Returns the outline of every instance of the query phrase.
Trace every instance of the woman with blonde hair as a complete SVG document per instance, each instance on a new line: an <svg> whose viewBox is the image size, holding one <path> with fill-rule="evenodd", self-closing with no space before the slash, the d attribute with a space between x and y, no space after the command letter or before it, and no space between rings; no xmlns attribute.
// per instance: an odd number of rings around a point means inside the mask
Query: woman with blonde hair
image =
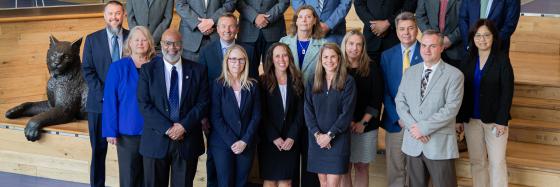
<svg viewBox="0 0 560 187"><path fill-rule="evenodd" d="M318 174L321 187L336 187L340 185L341 177L348 172L348 166L350 154L350 134L349 129L356 102L356 86L353 78L348 75L346 64L341 51L335 43L326 43L320 51L320 57L317 63L314 78L308 85L305 94L304 114L307 127L309 131L309 141L307 170Z"/></svg>
<svg viewBox="0 0 560 187"><path fill-rule="evenodd" d="M350 30L345 36L342 42L342 54L344 59L348 64L348 72L355 80L357 91L357 100L350 128L351 136L351 149L349 171L342 179L342 185L346 186L367 187L369 183L369 163L374 160L376 155L377 135L377 131L379 124L382 98L384 85L380 69L377 63L371 61L366 52L366 43L364 35L358 30ZM355 171L354 185L352 185L351 172L353 167Z"/></svg>
<svg viewBox="0 0 560 187"><path fill-rule="evenodd" d="M140 141L140 137L143 131L143 119L138 106L137 95L138 71L142 65L156 59L154 45L153 39L148 29L143 26L138 26L131 29L130 33L124 44L123 49L125 57L111 64L107 76L105 83L102 119L102 136L106 138L108 143L116 145L117 151L119 170L119 177L120 185L133 187L142 186L143 176L143 159L139 152Z"/></svg>
<svg viewBox="0 0 560 187"><path fill-rule="evenodd" d="M212 92L211 103L210 122L212 130L208 141L209 146L209 150L214 157L215 164L221 167L217 170L218 186L247 186L248 182L248 176L250 171L255 149L255 137L261 117L260 91L255 80L249 77L249 66L248 55L242 46L238 45L234 45L227 50L222 66L222 72L219 78L212 82Z"/></svg>

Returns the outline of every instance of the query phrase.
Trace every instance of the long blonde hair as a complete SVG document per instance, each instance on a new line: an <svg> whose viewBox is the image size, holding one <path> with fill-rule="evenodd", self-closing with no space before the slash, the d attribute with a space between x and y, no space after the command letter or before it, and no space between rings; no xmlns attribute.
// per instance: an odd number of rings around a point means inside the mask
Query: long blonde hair
<svg viewBox="0 0 560 187"><path fill-rule="evenodd" d="M347 54L346 53L346 44L348 40L350 37L355 35L359 36L362 42L361 53L359 57L358 62L357 74L362 77L366 77L369 75L370 67L370 63L371 61L366 51L366 41L364 36L358 29L354 29L347 32L344 37L341 44L342 55L344 60L345 60L349 65L350 61ZM347 66L350 67L350 65Z"/></svg>
<svg viewBox="0 0 560 187"><path fill-rule="evenodd" d="M149 60L153 58L156 54L154 46L154 40L150 32L147 27L143 26L136 26L131 29L127 38L123 45L123 56L128 56L132 55L131 44L132 37L138 34L138 32L142 33L146 38L148 42L148 50L146 54L146 58Z"/></svg>
<svg viewBox="0 0 560 187"><path fill-rule="evenodd" d="M322 55L327 48L336 52L338 56L338 64L336 69L336 73L331 83L331 87L339 91L343 90L344 88L347 76L347 64L342 57L342 53L340 49L337 44L333 43L325 43L321 49L319 55L319 59L316 65L314 80L312 91L314 93L321 93L323 85L326 84L326 73L322 64Z"/></svg>
<svg viewBox="0 0 560 187"><path fill-rule="evenodd" d="M234 76L230 73L228 68L229 66L228 59L232 52L232 51L237 50L241 50L242 54L245 59L244 67L240 77L239 78L241 86L241 90L242 89L250 90L250 88L255 80L249 77L249 59L246 50L241 46L236 44L228 48L222 62L222 70L221 74L218 78L218 82L219 80L224 86L228 86L232 88Z"/></svg>

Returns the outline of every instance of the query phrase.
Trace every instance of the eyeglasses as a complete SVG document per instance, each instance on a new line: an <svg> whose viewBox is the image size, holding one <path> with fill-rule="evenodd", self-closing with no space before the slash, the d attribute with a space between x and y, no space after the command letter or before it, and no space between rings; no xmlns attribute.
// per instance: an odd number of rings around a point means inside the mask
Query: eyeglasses
<svg viewBox="0 0 560 187"><path fill-rule="evenodd" d="M182 42L180 41L176 41L174 42L170 41L166 41L162 40L161 43L162 45L167 46L181 47L182 46Z"/></svg>
<svg viewBox="0 0 560 187"><path fill-rule="evenodd" d="M228 62L231 63L236 63L236 62L240 64L244 64L245 62L245 58L227 58Z"/></svg>
<svg viewBox="0 0 560 187"><path fill-rule="evenodd" d="M474 38L475 40L479 40L483 38L486 40L490 39L492 36L492 34L491 33L487 33L485 34L475 34Z"/></svg>

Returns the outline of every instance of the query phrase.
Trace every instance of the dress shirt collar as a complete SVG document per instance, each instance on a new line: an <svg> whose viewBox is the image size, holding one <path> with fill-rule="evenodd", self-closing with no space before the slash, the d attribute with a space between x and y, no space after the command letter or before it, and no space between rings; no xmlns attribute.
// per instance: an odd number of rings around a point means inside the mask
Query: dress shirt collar
<svg viewBox="0 0 560 187"><path fill-rule="evenodd" d="M221 49L226 48L228 49L235 44L235 40L234 40L230 43L229 44L225 41L220 38L220 40L219 40L221 45Z"/></svg>
<svg viewBox="0 0 560 187"><path fill-rule="evenodd" d="M166 60L164 59L163 58L164 62L165 68L167 72L171 72L173 66L175 66L177 70L177 71L182 70L182 60L180 57L178 61L175 65L173 65Z"/></svg>
<svg viewBox="0 0 560 187"><path fill-rule="evenodd" d="M416 41L409 47L410 51L409 55L410 55L411 57L414 52L418 41ZM406 47L401 43L400 42L401 48L401 54L403 54L404 55Z"/></svg>

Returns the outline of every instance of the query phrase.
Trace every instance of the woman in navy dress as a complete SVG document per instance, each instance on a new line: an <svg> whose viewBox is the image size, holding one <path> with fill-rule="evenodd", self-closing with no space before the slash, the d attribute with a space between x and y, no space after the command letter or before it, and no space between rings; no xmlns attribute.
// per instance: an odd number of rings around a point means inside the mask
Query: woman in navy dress
<svg viewBox="0 0 560 187"><path fill-rule="evenodd" d="M343 60L341 51L335 43L326 43L320 51L319 55L320 57L316 65L314 80L309 83L308 88L305 93L305 99L304 112L306 124L309 130L309 146L308 153L309 157L308 161L307 170L311 172L317 173L322 187L339 186L342 175L348 173L348 168L350 153L350 135L349 128L351 123L356 102L356 86L353 78L348 75L346 62Z"/></svg>
<svg viewBox="0 0 560 187"><path fill-rule="evenodd" d="M296 67L288 45L281 43L276 43L271 46L267 52L264 64L264 73L261 77L261 81L263 114L263 119L261 125L261 139L259 145L259 158L260 174L264 181L263 187L282 186L291 186L292 179L297 165L293 164L299 161L299 152L294 144L298 144L301 140L298 135L303 122L303 97L304 91L302 79L302 75Z"/></svg>
<svg viewBox="0 0 560 187"><path fill-rule="evenodd" d="M209 139L209 150L214 157L215 164L219 167L217 171L218 183L219 187L242 187L247 185L255 148L255 136L261 116L261 108L259 91L257 82L248 76L249 72L249 65L248 56L245 50L239 45L234 45L228 49L224 58L222 72L219 78L214 81L212 87L211 109L210 120L212 129Z"/></svg>

